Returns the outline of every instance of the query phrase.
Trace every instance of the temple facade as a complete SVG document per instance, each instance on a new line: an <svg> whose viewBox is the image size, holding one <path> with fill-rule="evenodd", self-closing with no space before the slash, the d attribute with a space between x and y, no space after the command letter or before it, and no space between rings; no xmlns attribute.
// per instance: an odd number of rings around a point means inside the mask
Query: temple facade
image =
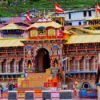
<svg viewBox="0 0 100 100"><path fill-rule="evenodd" d="M98 31L92 30L88 30L83 28L77 27L72 27L64 30L64 26L61 25L55 22L48 18L49 19L40 19L36 22L28 27L24 27L11 23L0 28L0 80L1 84L5 85L9 83L9 81L16 82L18 82L18 78L25 78L27 73L28 74L32 73L31 76L35 73L45 73L47 69L51 69L52 70L56 69L58 70L62 68L63 73L60 74L66 74L65 81L68 86L68 88L72 88L73 84L77 81L77 83L76 87L79 88L95 88L95 81L98 65L98 55L100 52L100 34L98 29Z"/></svg>

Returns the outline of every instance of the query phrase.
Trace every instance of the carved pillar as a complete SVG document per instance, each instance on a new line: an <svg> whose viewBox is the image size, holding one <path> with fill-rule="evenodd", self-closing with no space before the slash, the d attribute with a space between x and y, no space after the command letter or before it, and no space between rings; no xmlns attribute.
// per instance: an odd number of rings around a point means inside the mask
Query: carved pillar
<svg viewBox="0 0 100 100"><path fill-rule="evenodd" d="M80 60L80 70L85 70L85 67L84 69L85 65L85 60L83 56Z"/></svg>
<svg viewBox="0 0 100 100"><path fill-rule="evenodd" d="M82 80L86 80L86 74L82 74Z"/></svg>
<svg viewBox="0 0 100 100"><path fill-rule="evenodd" d="M20 59L17 59L15 60L16 66L15 68L16 72L19 72L19 63Z"/></svg>
<svg viewBox="0 0 100 100"><path fill-rule="evenodd" d="M89 64L90 65L89 63L89 59L87 59L87 70L89 70L89 66L90 68Z"/></svg>
<svg viewBox="0 0 100 100"><path fill-rule="evenodd" d="M68 59L65 61L69 64L65 65L68 66L68 71L72 71L72 67L70 63L70 59ZM66 69L66 71L67 71L67 70Z"/></svg>
<svg viewBox="0 0 100 100"><path fill-rule="evenodd" d="M86 70L86 58L84 56L83 67L84 65L84 70Z"/></svg>
<svg viewBox="0 0 100 100"><path fill-rule="evenodd" d="M21 60L22 59L17 59L16 62L16 69L19 74L20 71L20 67L19 63Z"/></svg>
<svg viewBox="0 0 100 100"><path fill-rule="evenodd" d="M95 61L95 57L93 55L89 61L90 61L90 70L95 70L95 65L96 67Z"/></svg>
<svg viewBox="0 0 100 100"><path fill-rule="evenodd" d="M6 64L6 72L10 73L11 72L11 68L10 63L12 60L13 59L7 59Z"/></svg>
<svg viewBox="0 0 100 100"><path fill-rule="evenodd" d="M0 59L0 73L2 73L2 59Z"/></svg>
<svg viewBox="0 0 100 100"><path fill-rule="evenodd" d="M0 61L0 73L2 73L2 67L1 69L2 66Z"/></svg>
<svg viewBox="0 0 100 100"><path fill-rule="evenodd" d="M22 72L24 72L24 64L25 60L23 58L23 60L22 64L23 62L22 67Z"/></svg>
<svg viewBox="0 0 100 100"><path fill-rule="evenodd" d="M14 59L14 71L16 74L16 61Z"/></svg>
<svg viewBox="0 0 100 100"><path fill-rule="evenodd" d="M13 58L10 63L11 71L13 74L15 70L15 65L14 67L15 63L14 65L15 61Z"/></svg>
<svg viewBox="0 0 100 100"><path fill-rule="evenodd" d="M85 58L83 56L83 70L85 70Z"/></svg>
<svg viewBox="0 0 100 100"><path fill-rule="evenodd" d="M80 69L80 60L81 59L77 58L77 71L81 70Z"/></svg>
<svg viewBox="0 0 100 100"><path fill-rule="evenodd" d="M73 61L74 65L73 63L74 70L75 72L76 68L76 59L74 59Z"/></svg>
<svg viewBox="0 0 100 100"><path fill-rule="evenodd" d="M96 70L96 58L94 56L93 61L93 68L91 69Z"/></svg>
<svg viewBox="0 0 100 100"><path fill-rule="evenodd" d="M96 75L94 74L91 75L92 81L95 81L96 79Z"/></svg>
<svg viewBox="0 0 100 100"><path fill-rule="evenodd" d="M7 65L8 61L6 59L5 67L5 71L7 74L8 70L8 63ZM3 64L2 66L4 67Z"/></svg>
<svg viewBox="0 0 100 100"><path fill-rule="evenodd" d="M10 62L6 62L6 73L11 71L9 71L10 69ZM8 63L9 63L9 64L8 65ZM9 67L9 68L8 69L8 67Z"/></svg>
<svg viewBox="0 0 100 100"><path fill-rule="evenodd" d="M80 61L79 63L80 59L79 58L75 58L77 59L74 59L74 70L79 71L80 67Z"/></svg>
<svg viewBox="0 0 100 100"><path fill-rule="evenodd" d="M73 57L71 61L70 59L70 66L72 69L73 72L75 70L74 65L75 67L74 62L75 58Z"/></svg>
<svg viewBox="0 0 100 100"><path fill-rule="evenodd" d="M87 57L85 59L86 63L85 61L86 65L86 70L89 70L90 64L89 63L89 59L91 58Z"/></svg>
<svg viewBox="0 0 100 100"><path fill-rule="evenodd" d="M3 59L1 63L2 63L1 65L2 69L1 67L2 73L5 73L6 71L6 59Z"/></svg>
<svg viewBox="0 0 100 100"><path fill-rule="evenodd" d="M86 80L90 80L91 75L89 74L87 74Z"/></svg>
<svg viewBox="0 0 100 100"><path fill-rule="evenodd" d="M72 61L71 57L68 61L70 69L71 72L73 70L72 65Z"/></svg>
<svg viewBox="0 0 100 100"><path fill-rule="evenodd" d="M27 61L28 60L24 59L24 70L26 73L27 65Z"/></svg>

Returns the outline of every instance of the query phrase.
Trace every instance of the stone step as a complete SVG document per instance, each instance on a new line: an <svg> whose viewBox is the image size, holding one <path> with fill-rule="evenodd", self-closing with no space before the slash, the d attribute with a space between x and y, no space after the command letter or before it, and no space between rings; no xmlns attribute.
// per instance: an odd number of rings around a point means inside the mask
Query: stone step
<svg viewBox="0 0 100 100"><path fill-rule="evenodd" d="M27 87L25 88L32 87L43 87L45 82L46 82L50 79L51 75L52 74L44 73L29 73L26 78L21 81L21 83L20 87L25 87L23 88Z"/></svg>

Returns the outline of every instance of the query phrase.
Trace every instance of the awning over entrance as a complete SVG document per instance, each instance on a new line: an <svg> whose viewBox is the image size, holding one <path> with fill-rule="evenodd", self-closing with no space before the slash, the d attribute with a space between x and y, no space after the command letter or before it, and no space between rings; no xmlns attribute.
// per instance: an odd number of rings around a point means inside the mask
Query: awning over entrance
<svg viewBox="0 0 100 100"><path fill-rule="evenodd" d="M71 44L80 43L97 43L98 42L99 44L100 40L100 35L89 35L85 34L87 35L72 35L68 40L67 44Z"/></svg>
<svg viewBox="0 0 100 100"><path fill-rule="evenodd" d="M27 31L28 30L32 28L36 28L43 27L47 28L48 27L61 28L63 26L53 21L49 21L47 22L38 22L33 24L29 27L28 27Z"/></svg>
<svg viewBox="0 0 100 100"><path fill-rule="evenodd" d="M26 30L20 26L17 25L13 23L11 23L1 28L0 29L1 30Z"/></svg>
<svg viewBox="0 0 100 100"><path fill-rule="evenodd" d="M20 41L25 39L8 39L10 40L1 39L0 42L0 47L11 47L24 46L24 44Z"/></svg>

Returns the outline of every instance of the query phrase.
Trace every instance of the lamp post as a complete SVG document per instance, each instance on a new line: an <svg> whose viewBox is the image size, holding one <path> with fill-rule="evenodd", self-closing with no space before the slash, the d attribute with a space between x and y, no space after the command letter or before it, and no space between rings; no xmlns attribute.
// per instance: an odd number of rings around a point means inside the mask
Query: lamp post
<svg viewBox="0 0 100 100"><path fill-rule="evenodd" d="M63 62L64 72L64 86L66 83L66 70L67 60L70 58L68 57L64 58L61 60Z"/></svg>

